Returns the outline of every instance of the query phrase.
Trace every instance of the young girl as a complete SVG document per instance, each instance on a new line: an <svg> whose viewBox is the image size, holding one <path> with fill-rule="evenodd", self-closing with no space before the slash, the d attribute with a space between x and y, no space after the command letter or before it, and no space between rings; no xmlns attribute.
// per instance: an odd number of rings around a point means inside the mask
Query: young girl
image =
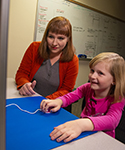
<svg viewBox="0 0 125 150"><path fill-rule="evenodd" d="M56 127L54 129L50 134L52 140L57 140L57 142L64 140L64 142L68 142L77 137L83 132L86 131L103 131L113 137L115 137L115 129L117 126L120 120L125 103L125 62L123 58L117 54L115 53L107 52L105 53L101 53L93 58L90 62L89 65L90 69L89 78L90 83L87 83L79 87L74 91L65 95L54 100L43 100L41 103L41 109L45 112L50 108L51 108L51 112L55 112L59 110L61 106L62 107L65 107L83 97L85 97L86 103L85 107L82 112L81 114L81 118L76 120L70 121Z"/></svg>

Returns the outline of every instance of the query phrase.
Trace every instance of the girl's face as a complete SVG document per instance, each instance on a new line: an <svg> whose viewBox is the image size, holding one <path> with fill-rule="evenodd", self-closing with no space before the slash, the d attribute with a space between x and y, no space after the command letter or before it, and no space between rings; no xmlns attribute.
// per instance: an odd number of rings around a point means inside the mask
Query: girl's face
<svg viewBox="0 0 125 150"><path fill-rule="evenodd" d="M50 54L60 54L66 45L68 41L68 37L62 34L57 34L50 32L49 32L47 37L47 41L48 47L50 51Z"/></svg>
<svg viewBox="0 0 125 150"><path fill-rule="evenodd" d="M99 97L96 95L101 95L102 97L102 98L107 96L108 93L111 87L114 82L113 81L113 77L110 73L109 70L108 63L104 62L100 62L98 63L90 69L89 78L91 84L91 88L95 91L95 98L96 96Z"/></svg>

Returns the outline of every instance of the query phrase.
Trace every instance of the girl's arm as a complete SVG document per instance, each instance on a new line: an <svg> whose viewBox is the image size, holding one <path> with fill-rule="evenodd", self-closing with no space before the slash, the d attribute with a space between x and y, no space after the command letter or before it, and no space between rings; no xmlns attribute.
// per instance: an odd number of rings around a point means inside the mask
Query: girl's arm
<svg viewBox="0 0 125 150"><path fill-rule="evenodd" d="M112 104L109 109L107 113L103 116L93 117L84 118L72 121L67 122L59 126L54 128L54 129L50 134L52 140L57 140L57 142L64 140L64 142L68 142L75 138L77 138L81 133L85 131L89 131L110 130L114 130L118 124L120 120L122 113L123 108L125 104L125 101L123 101L121 102Z"/></svg>
<svg viewBox="0 0 125 150"><path fill-rule="evenodd" d="M103 131L110 130L114 130L117 126L118 125L121 118L122 112L125 104L125 100L122 100L122 102L115 103L111 105L106 114L102 116L93 117L89 117L93 123L94 125L94 131Z"/></svg>
<svg viewBox="0 0 125 150"><path fill-rule="evenodd" d="M56 139L57 142L61 142L63 140L64 142L68 142L74 139L75 138L76 138L84 131L92 131L94 128L93 124L91 120L87 118L81 118L83 119L79 119L67 122L54 128L54 129L50 134L51 139L54 140Z"/></svg>
<svg viewBox="0 0 125 150"><path fill-rule="evenodd" d="M67 107L69 105L82 98L86 95L84 94L87 94L89 90L88 90L90 86L90 85L91 84L88 83L84 84L80 86L74 91L67 94L59 98L63 101L62 107Z"/></svg>

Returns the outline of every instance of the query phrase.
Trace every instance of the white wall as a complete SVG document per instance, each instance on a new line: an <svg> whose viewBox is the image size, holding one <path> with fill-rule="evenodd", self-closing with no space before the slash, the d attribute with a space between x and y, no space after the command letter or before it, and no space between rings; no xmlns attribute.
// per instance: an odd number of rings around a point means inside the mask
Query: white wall
<svg viewBox="0 0 125 150"><path fill-rule="evenodd" d="M37 0L10 0L10 4L9 23L9 27L8 46L8 58L7 77L9 77L14 78L16 72L24 53L26 49L29 45L34 39L35 21L36 14ZM124 10L125 2L121 0L76 0L76 1L97 9L104 12L121 19L124 20L125 20L125 16L123 15ZM76 87L77 87L84 83L88 81L89 66L88 68L89 61L80 61L79 64L79 72L78 77L76 83Z"/></svg>

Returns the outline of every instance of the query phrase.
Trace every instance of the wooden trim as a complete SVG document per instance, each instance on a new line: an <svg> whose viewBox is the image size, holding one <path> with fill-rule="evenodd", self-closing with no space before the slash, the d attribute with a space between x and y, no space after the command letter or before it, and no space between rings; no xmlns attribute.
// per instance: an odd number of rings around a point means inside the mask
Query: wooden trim
<svg viewBox="0 0 125 150"><path fill-rule="evenodd" d="M120 21L125 23L125 21L123 20L108 14L104 12L91 7L81 3L74 0L68 0L68 1L81 6L94 11L102 14L112 18L115 19L116 19Z"/></svg>

